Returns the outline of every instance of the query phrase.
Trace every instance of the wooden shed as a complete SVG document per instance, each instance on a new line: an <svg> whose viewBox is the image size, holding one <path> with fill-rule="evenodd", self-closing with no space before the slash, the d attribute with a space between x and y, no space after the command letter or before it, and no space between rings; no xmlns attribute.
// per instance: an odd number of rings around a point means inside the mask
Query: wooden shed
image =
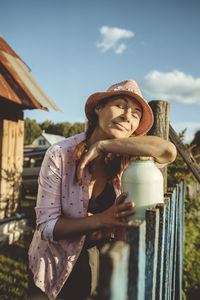
<svg viewBox="0 0 200 300"><path fill-rule="evenodd" d="M60 111L56 105L46 96L31 76L25 64L21 59L11 48L0 35L0 219L12 216L16 211L19 203L21 182L22 178L23 162L24 136L24 131L23 110L28 109L41 109L45 110L52 109L58 111Z"/></svg>

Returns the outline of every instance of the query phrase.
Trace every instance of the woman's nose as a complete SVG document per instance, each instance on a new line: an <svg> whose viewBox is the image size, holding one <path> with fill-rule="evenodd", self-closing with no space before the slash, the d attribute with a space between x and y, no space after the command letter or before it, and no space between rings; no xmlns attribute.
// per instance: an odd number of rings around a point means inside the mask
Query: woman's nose
<svg viewBox="0 0 200 300"><path fill-rule="evenodd" d="M131 109L127 109L129 108L125 109L123 113L122 112L121 117L124 119L122 120L130 121L131 115Z"/></svg>

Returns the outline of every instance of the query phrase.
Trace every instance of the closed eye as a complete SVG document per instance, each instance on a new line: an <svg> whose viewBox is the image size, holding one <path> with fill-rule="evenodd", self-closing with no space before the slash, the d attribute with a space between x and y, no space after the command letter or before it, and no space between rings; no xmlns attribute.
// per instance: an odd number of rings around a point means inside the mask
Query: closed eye
<svg viewBox="0 0 200 300"><path fill-rule="evenodd" d="M142 111L138 110L133 112L132 111L132 116L137 119L140 119L142 117L140 116L141 112ZM125 110L129 108L126 104L120 103L116 103L115 106L121 109Z"/></svg>
<svg viewBox="0 0 200 300"><path fill-rule="evenodd" d="M116 104L116 106L122 109L126 109L126 106L122 104Z"/></svg>
<svg viewBox="0 0 200 300"><path fill-rule="evenodd" d="M132 113L132 116L137 119L139 119L140 118L138 114L136 113Z"/></svg>

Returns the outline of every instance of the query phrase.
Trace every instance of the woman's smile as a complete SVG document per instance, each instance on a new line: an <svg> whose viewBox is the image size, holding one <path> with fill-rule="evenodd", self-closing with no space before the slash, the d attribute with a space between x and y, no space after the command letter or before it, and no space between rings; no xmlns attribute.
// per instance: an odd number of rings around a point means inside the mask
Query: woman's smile
<svg viewBox="0 0 200 300"><path fill-rule="evenodd" d="M121 130L123 131L127 131L128 129L123 125L121 123L113 122L113 123L115 126L116 127Z"/></svg>

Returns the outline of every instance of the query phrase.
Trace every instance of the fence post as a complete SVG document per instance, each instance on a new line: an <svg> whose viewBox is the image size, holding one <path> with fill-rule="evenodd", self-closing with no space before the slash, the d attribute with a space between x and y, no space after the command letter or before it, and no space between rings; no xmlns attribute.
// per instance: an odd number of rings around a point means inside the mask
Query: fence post
<svg viewBox="0 0 200 300"><path fill-rule="evenodd" d="M164 199L165 207L165 228L164 247L164 253L163 272L163 282L162 291L163 289L162 296L163 294L162 298L163 300L167 300L167 290L169 275L169 244L170 240L169 233L170 212L170 199L171 198L167 197Z"/></svg>
<svg viewBox="0 0 200 300"><path fill-rule="evenodd" d="M169 115L170 103L166 101L160 100L152 100L154 101L150 101L149 104L153 112L154 116L154 123L151 129L148 133L148 135L153 135L158 136L166 140L168 140L169 136ZM167 167L165 167L161 169L164 179L164 193L168 192L167 191Z"/></svg>
<svg viewBox="0 0 200 300"><path fill-rule="evenodd" d="M150 209L146 209L146 214L145 218L146 220L146 258L145 279L145 299L147 300L151 299L152 300L156 299L155 298L156 279L157 263L158 244L159 224L159 210L158 210L154 208L148 208Z"/></svg>
<svg viewBox="0 0 200 300"><path fill-rule="evenodd" d="M174 262L174 254L175 246L174 248L175 242L175 234L176 234L175 230L176 226L175 221L175 207L177 195L177 186L170 198L171 203L170 214L170 243L169 256L170 254L169 263L169 271L168 290L168 299L172 299L173 293L173 288L172 290L173 284L173 272L175 267Z"/></svg>
<svg viewBox="0 0 200 300"><path fill-rule="evenodd" d="M156 289L156 300L162 300L163 288L163 274L164 266L163 268L164 262L164 250L165 232L165 215L166 209L164 204L162 203L156 205L156 208L159 209L159 231L158 250L157 269Z"/></svg>
<svg viewBox="0 0 200 300"><path fill-rule="evenodd" d="M100 268L98 290L98 296L93 299L97 300L127 300L128 276L128 271L129 249L129 245L121 241L118 241L114 243L109 243L103 246L100 252Z"/></svg>
<svg viewBox="0 0 200 300"><path fill-rule="evenodd" d="M131 300L144 300L145 296L145 261L146 263L145 254L145 243L146 225L146 221L142 222L138 220L133 220L129 228L127 230L127 242L130 246L129 270L128 287L128 299Z"/></svg>
<svg viewBox="0 0 200 300"><path fill-rule="evenodd" d="M178 204L177 211L178 215L177 220L178 218L177 241L176 261L176 272L175 285L176 289L175 290L174 299L179 300L183 299L182 298L182 287L183 267L183 237L184 217L184 182L181 182L178 187Z"/></svg>

